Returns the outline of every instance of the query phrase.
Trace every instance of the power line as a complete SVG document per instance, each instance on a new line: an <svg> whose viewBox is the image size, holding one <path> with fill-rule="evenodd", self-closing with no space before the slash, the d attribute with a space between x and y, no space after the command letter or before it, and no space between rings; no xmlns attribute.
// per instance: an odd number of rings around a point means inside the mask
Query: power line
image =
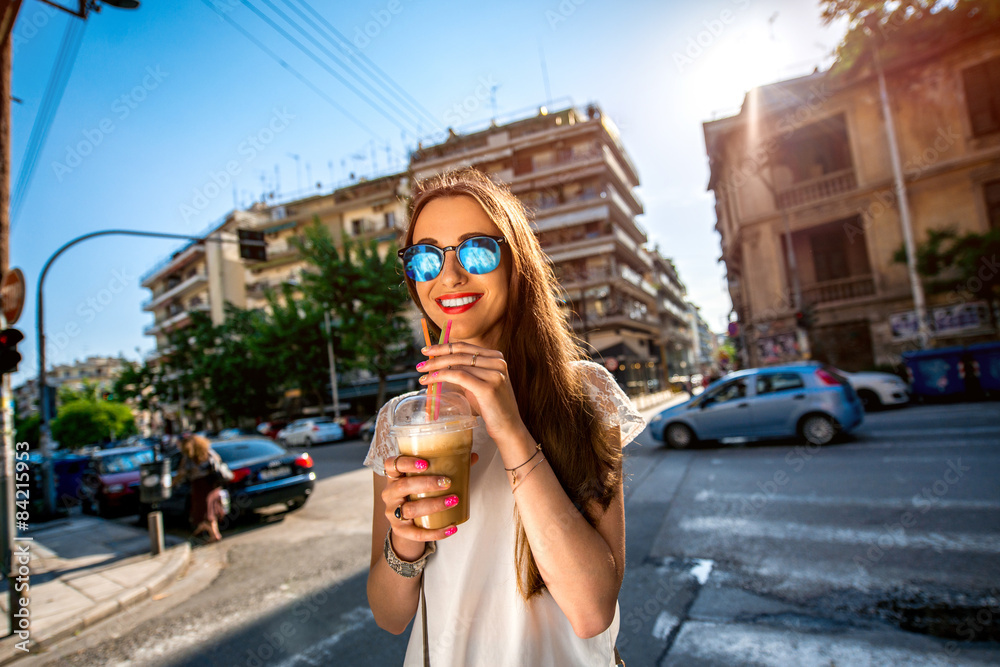
<svg viewBox="0 0 1000 667"><path fill-rule="evenodd" d="M269 48L252 35L240 25L227 16L214 5L211 0L200 0L208 7L279 64L358 126L376 139L382 139L377 133L335 101L318 87Z"/></svg>
<svg viewBox="0 0 1000 667"><path fill-rule="evenodd" d="M286 22L294 28L350 75L354 77L358 82L387 105L387 109L396 112L397 116L419 128L419 122L415 122L407 116L399 111L400 103L391 101L384 96L381 91L375 89L370 83L360 76L322 44L305 29L278 8L269 0L261 1ZM346 80L340 79L347 85ZM381 112L385 115L385 109Z"/></svg>
<svg viewBox="0 0 1000 667"><path fill-rule="evenodd" d="M20 167L11 204L12 229L31 182L36 165L67 84L81 44L86 22L70 19L65 30L59 52L34 122Z"/></svg>
<svg viewBox="0 0 1000 667"><path fill-rule="evenodd" d="M327 37L328 41L336 46L345 54L369 70L368 74L374 79L373 72L379 76L415 109L423 115L429 121L432 128L441 129L438 119L416 100L391 77L382 70L373 62L363 54L357 53L349 46L347 38L332 25L305 0L299 0L300 4L316 18L330 33ZM291 4L290 0L282 1L302 16L301 12ZM331 40L330 34L336 38ZM322 34L321 30L316 31Z"/></svg>
<svg viewBox="0 0 1000 667"><path fill-rule="evenodd" d="M268 25L332 75L385 118L401 129L406 129L395 119L386 114L385 110L376 105L363 93L341 75L305 47L296 39L247 0L241 0L242 4L248 8Z"/></svg>

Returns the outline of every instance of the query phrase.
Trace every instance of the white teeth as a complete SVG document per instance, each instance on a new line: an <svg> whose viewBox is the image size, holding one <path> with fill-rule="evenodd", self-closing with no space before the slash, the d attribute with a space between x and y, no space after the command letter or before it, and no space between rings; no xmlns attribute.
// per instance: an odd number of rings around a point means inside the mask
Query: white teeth
<svg viewBox="0 0 1000 667"><path fill-rule="evenodd" d="M466 297L454 299L443 299L439 302L446 308L453 308L473 303L480 298L477 296L469 296L471 297Z"/></svg>

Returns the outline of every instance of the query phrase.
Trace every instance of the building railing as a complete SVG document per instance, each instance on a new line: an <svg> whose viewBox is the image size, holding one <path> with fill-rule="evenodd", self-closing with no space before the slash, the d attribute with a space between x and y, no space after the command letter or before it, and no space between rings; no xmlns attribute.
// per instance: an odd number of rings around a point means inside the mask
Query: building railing
<svg viewBox="0 0 1000 667"><path fill-rule="evenodd" d="M872 275L863 275L817 283L813 285L803 286L803 298L806 303L821 303L861 298L874 295L876 291Z"/></svg>
<svg viewBox="0 0 1000 667"><path fill-rule="evenodd" d="M153 309L158 305L180 294L192 286L200 282L207 281L207 276L201 272L197 272L196 274L179 282L168 289L162 291L143 302L140 307L144 310L149 310Z"/></svg>
<svg viewBox="0 0 1000 667"><path fill-rule="evenodd" d="M856 176L853 167L828 174L821 177L797 183L777 193L776 199L778 208L787 208L835 196L855 190L857 186Z"/></svg>

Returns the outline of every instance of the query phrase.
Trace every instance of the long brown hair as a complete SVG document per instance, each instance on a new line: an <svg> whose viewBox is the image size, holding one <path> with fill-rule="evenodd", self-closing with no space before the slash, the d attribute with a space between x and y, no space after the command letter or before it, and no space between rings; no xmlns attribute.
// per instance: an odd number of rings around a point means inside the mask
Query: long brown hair
<svg viewBox="0 0 1000 667"><path fill-rule="evenodd" d="M600 421L580 375L569 362L582 357L581 348L572 335L566 316L556 304L559 284L533 232L523 205L507 188L474 169L468 168L437 175L415 184L409 210L409 224L404 237L403 247L412 245L415 223L425 204L440 198L466 196L476 200L504 237L512 259L506 314L503 318L497 349L504 355L521 418L537 442L542 443L544 454L569 498L593 526L599 513L607 509L621 481L621 448ZM517 588L525 600L539 594L545 587L519 516L515 510ZM422 306L413 281L405 277L407 289L437 337L440 333Z"/></svg>
<svg viewBox="0 0 1000 667"><path fill-rule="evenodd" d="M209 458L211 447L211 443L207 438L197 435L189 435L180 441L179 446L180 451L188 458L198 464L204 463Z"/></svg>

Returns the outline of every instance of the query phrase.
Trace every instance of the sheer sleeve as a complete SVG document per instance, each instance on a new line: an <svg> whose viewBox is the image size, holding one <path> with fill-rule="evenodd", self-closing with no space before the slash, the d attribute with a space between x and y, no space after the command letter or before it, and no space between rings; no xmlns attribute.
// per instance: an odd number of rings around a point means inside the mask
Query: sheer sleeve
<svg viewBox="0 0 1000 667"><path fill-rule="evenodd" d="M398 449L389 434L393 409L399 400L417 392L412 392L389 400L380 410L376 420L376 425L372 441L367 455L363 464L371 469L376 473L384 476L384 462L386 458L398 455Z"/></svg>
<svg viewBox="0 0 1000 667"><path fill-rule="evenodd" d="M619 426L623 448L640 434L646 426L645 419L637 412L629 398L604 366L593 362L581 361L578 365L584 377L584 383L601 419L610 427Z"/></svg>

